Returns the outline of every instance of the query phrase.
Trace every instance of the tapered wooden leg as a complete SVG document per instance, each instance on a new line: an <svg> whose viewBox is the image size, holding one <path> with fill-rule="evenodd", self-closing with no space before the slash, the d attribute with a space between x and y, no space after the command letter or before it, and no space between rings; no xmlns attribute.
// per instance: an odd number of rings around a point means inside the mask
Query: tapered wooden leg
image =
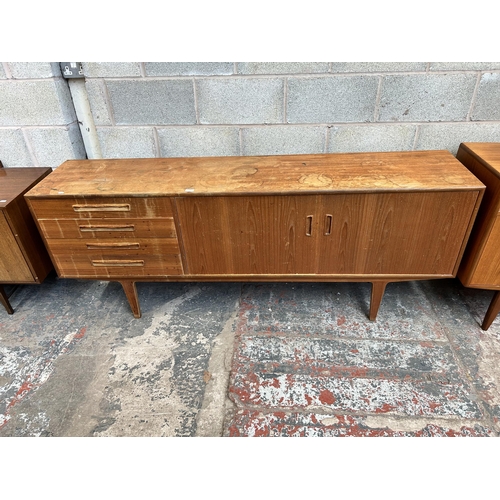
<svg viewBox="0 0 500 500"><path fill-rule="evenodd" d="M123 280L125 281L120 281L125 293L132 311L134 315L134 317L139 318L141 317L141 313L140 308L135 282L128 280Z"/></svg>
<svg viewBox="0 0 500 500"><path fill-rule="evenodd" d="M494 295L485 316L481 328L486 331L491 325L494 320L500 311L500 291L496 291Z"/></svg>
<svg viewBox="0 0 500 500"><path fill-rule="evenodd" d="M14 312L13 308L9 302L7 295L2 285L0 285L0 302L5 308L8 314L13 314Z"/></svg>
<svg viewBox="0 0 500 500"><path fill-rule="evenodd" d="M384 293L386 286L388 282L376 281L378 282L372 282L372 290L371 295L370 310L369 319L373 321L376 319L377 315Z"/></svg>

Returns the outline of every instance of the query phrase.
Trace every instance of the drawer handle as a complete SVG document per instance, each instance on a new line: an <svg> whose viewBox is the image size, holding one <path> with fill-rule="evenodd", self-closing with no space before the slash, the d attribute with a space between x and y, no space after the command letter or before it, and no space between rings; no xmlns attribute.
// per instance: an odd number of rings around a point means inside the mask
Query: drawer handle
<svg viewBox="0 0 500 500"><path fill-rule="evenodd" d="M125 212L130 211L130 204L101 204L97 205L73 205L74 212L94 212L98 211L115 212Z"/></svg>
<svg viewBox="0 0 500 500"><path fill-rule="evenodd" d="M313 217L314 216L310 215L306 217L306 233L305 231L306 236L311 236L312 234L313 221Z"/></svg>
<svg viewBox="0 0 500 500"><path fill-rule="evenodd" d="M133 232L135 229L135 225L95 225L91 226L79 226L80 232L119 232L128 231Z"/></svg>
<svg viewBox="0 0 500 500"><path fill-rule="evenodd" d="M93 267L144 267L144 260L93 260L91 262Z"/></svg>
<svg viewBox="0 0 500 500"><path fill-rule="evenodd" d="M115 242L112 243L86 243L87 249L91 250L92 249L140 249L140 243Z"/></svg>
<svg viewBox="0 0 500 500"><path fill-rule="evenodd" d="M325 231L326 232L323 234L327 236L331 234L332 227L333 217L331 214L327 214L325 218Z"/></svg>

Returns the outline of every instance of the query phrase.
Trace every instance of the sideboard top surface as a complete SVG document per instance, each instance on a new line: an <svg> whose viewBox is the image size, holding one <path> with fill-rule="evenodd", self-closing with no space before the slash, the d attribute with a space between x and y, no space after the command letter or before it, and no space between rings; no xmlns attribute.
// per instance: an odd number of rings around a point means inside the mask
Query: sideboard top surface
<svg viewBox="0 0 500 500"><path fill-rule="evenodd" d="M41 175L50 173L52 168L38 167L8 167L6 168L0 168L0 208L4 208L25 191L26 191L35 184Z"/></svg>
<svg viewBox="0 0 500 500"><path fill-rule="evenodd" d="M114 196L126 194L130 196L175 196L277 194L293 194L351 192L443 190L484 189L484 185L448 151L420 151L414 152L314 154L306 155L170 158L83 160L67 160L27 193L26 197L77 196Z"/></svg>
<svg viewBox="0 0 500 500"><path fill-rule="evenodd" d="M483 142L479 143L462 143L460 146L470 153L498 177L500 177L500 142L490 143Z"/></svg>

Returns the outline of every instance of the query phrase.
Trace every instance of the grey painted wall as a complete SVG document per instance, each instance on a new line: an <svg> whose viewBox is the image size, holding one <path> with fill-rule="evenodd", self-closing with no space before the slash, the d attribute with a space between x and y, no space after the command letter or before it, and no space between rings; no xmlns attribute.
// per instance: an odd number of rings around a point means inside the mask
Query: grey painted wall
<svg viewBox="0 0 500 500"><path fill-rule="evenodd" d="M5 167L14 166L45 166L56 167L66 159L86 157L80 132L67 82L61 76L58 63L28 63L0 63L0 160Z"/></svg>
<svg viewBox="0 0 500 500"><path fill-rule="evenodd" d="M103 156L107 158L224 155L292 154L305 153L443 149L456 153L460 142L474 141L500 142L500 62L447 63L443 62L356 63L334 62L270 63L194 62L110 63L83 63L89 100ZM0 158L6 166L23 165L46 165L55 167L66 159L84 157L84 151L66 82L60 76L56 63L4 63L0 68Z"/></svg>

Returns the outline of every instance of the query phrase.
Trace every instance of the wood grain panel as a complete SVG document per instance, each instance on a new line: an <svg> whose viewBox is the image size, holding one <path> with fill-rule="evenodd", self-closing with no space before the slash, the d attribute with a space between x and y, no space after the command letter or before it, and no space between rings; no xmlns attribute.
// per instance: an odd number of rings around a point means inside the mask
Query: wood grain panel
<svg viewBox="0 0 500 500"><path fill-rule="evenodd" d="M33 199L28 199L31 210L38 219L84 218L140 218L173 217L172 205L169 197L151 197L133 198L129 197L111 198L98 198L94 197L80 198L69 198Z"/></svg>
<svg viewBox="0 0 500 500"><path fill-rule="evenodd" d="M318 256L315 250L319 234L320 221L316 214L320 198L316 196L289 196L283 197L261 196L259 197L213 197L177 198L176 203L186 256L186 261L190 274L279 274L314 273L318 266ZM313 215L312 228L308 227L307 217ZM312 236L307 236L308 230L312 230Z"/></svg>
<svg viewBox="0 0 500 500"><path fill-rule="evenodd" d="M3 210L6 218L14 234L20 249L32 273L32 276L35 282L41 283L53 269L53 266L35 222L30 212L25 199L20 195Z"/></svg>
<svg viewBox="0 0 500 500"><path fill-rule="evenodd" d="M500 142L467 142L460 144L459 150L466 151L482 162L488 169L500 176ZM458 152L457 157L458 159Z"/></svg>
<svg viewBox="0 0 500 500"><path fill-rule="evenodd" d="M374 274L443 274L453 275L457 261L475 206L478 193L445 192L441 193L424 193L374 194L350 200L353 206L364 206L356 215L356 211L352 206L350 212L355 224L349 233L349 222L347 218L342 219L344 227L338 234L345 235L346 242L328 243L322 254L335 264L335 272L343 272ZM321 270L333 269L326 266Z"/></svg>
<svg viewBox="0 0 500 500"><path fill-rule="evenodd" d="M27 193L28 197L45 196L78 196L82 195L99 197L116 196L164 196L237 195L280 194L284 192L291 194L309 194L339 192L362 192L415 190L464 190L482 187L475 177L448 151L418 151L412 152L319 154L309 155L167 158L133 159L69 160L60 166L40 184Z"/></svg>
<svg viewBox="0 0 500 500"><path fill-rule="evenodd" d="M38 182L52 172L52 168L42 167L10 167L6 168L0 168L0 209L6 206L12 201L30 189Z"/></svg>
<svg viewBox="0 0 500 500"><path fill-rule="evenodd" d="M108 240L54 239L48 241L48 245L59 276L64 277L100 277L110 279L131 276L129 277L178 275L182 273L182 268L177 240L169 238L147 239L132 239L124 241L109 238Z"/></svg>
<svg viewBox="0 0 500 500"><path fill-rule="evenodd" d="M467 281L467 286L477 287L492 288L500 286L500 215L498 215L492 220L494 221L490 231L482 246L481 251L477 256L477 261L475 267L471 271Z"/></svg>
<svg viewBox="0 0 500 500"><path fill-rule="evenodd" d="M110 219L101 220L93 219L91 221L78 219L43 219L39 220L40 227L45 237L49 239L56 238L68 238L72 239L79 238L125 238L129 237L140 238L176 238L175 224L173 218L139 219Z"/></svg>
<svg viewBox="0 0 500 500"><path fill-rule="evenodd" d="M0 211L0 282L7 283L35 282L33 276L28 266L8 223L3 213Z"/></svg>
<svg viewBox="0 0 500 500"><path fill-rule="evenodd" d="M478 196L478 192L455 192L435 193L322 195L315 196L182 198L176 200L188 267L191 274L368 274L372 275L425 274L452 275ZM308 237L308 217L312 217L312 234Z"/></svg>
<svg viewBox="0 0 500 500"><path fill-rule="evenodd" d="M488 280L484 274L485 268L485 263L481 262L482 271L477 274L476 269L483 257L485 245L489 244L488 254L490 258L494 257L491 247L490 234L496 221L500 206L500 173L494 169L474 151L462 143L458 151L457 156L472 173L486 185L485 191L465 253L457 276L465 286L476 286L480 283L486 286ZM480 147L479 149L483 154L492 150L492 145L488 145L488 148ZM500 147L496 146L495 148L500 151Z"/></svg>

